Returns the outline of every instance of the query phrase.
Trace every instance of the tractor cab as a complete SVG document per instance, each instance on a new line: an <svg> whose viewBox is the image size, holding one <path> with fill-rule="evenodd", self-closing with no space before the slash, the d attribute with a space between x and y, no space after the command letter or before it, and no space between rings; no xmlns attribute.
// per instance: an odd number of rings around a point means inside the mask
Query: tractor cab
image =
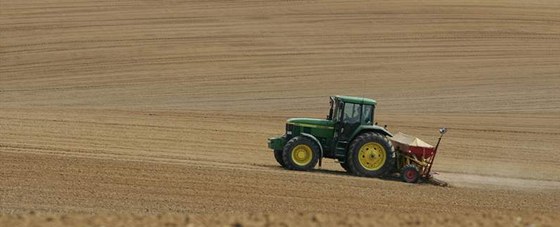
<svg viewBox="0 0 560 227"><path fill-rule="evenodd" d="M327 119L333 122L334 129L333 142L336 148L335 153L345 152L348 144L360 127L361 126L373 125L374 113L376 102L376 100L358 97L344 96L331 96L330 101L331 106ZM336 152L337 149L341 152Z"/></svg>

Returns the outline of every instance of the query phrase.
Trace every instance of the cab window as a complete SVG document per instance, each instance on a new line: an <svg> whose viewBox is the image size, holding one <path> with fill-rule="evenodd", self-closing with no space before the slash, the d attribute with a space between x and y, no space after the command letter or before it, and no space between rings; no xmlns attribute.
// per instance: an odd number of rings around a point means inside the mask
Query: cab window
<svg viewBox="0 0 560 227"><path fill-rule="evenodd" d="M361 122L360 121L361 111L361 105L358 104L346 103L344 107L344 113L343 122L350 124L357 123Z"/></svg>
<svg viewBox="0 0 560 227"><path fill-rule="evenodd" d="M373 108L371 105L364 105L363 108L363 115L362 113L363 119L363 123L366 124L372 124Z"/></svg>

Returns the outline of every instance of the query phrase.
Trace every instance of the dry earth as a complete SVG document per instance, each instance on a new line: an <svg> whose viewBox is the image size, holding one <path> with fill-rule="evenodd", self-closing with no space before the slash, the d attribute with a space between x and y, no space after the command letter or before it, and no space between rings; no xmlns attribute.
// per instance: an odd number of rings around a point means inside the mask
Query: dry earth
<svg viewBox="0 0 560 227"><path fill-rule="evenodd" d="M376 226L494 226L560 226L560 2L555 0L485 1L426 0L422 1L171 1L1 0L0 13L0 226L197 226L201 225L268 226L337 226L341 225ZM358 178L346 175L337 164L327 159L323 168L308 172L296 172L280 169L266 145L266 137L283 133L285 119L298 116L323 117L327 111L329 94L357 95L374 98L379 102L376 119L394 132L403 131L433 143L441 126L448 127L434 170L452 186L411 185L392 180Z"/></svg>

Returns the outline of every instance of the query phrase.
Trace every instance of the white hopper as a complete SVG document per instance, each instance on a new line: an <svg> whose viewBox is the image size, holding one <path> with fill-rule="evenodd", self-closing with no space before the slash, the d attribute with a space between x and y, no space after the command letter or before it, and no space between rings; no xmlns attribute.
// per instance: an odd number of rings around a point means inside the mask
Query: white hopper
<svg viewBox="0 0 560 227"><path fill-rule="evenodd" d="M395 147L399 147L403 151L408 151L409 147L433 148L435 147L427 143L416 137L405 134L401 132L397 133L397 134L390 138L394 143Z"/></svg>

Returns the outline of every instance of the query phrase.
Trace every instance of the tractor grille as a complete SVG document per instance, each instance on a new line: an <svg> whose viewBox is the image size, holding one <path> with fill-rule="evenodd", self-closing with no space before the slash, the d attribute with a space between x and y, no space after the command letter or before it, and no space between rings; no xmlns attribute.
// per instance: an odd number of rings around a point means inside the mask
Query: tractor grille
<svg viewBox="0 0 560 227"><path fill-rule="evenodd" d="M290 131L291 133L293 131L294 125L292 124L286 124L286 132Z"/></svg>
<svg viewBox="0 0 560 227"><path fill-rule="evenodd" d="M288 140L289 139L293 137L293 135L294 125L292 124L286 124L286 132L285 134Z"/></svg>

